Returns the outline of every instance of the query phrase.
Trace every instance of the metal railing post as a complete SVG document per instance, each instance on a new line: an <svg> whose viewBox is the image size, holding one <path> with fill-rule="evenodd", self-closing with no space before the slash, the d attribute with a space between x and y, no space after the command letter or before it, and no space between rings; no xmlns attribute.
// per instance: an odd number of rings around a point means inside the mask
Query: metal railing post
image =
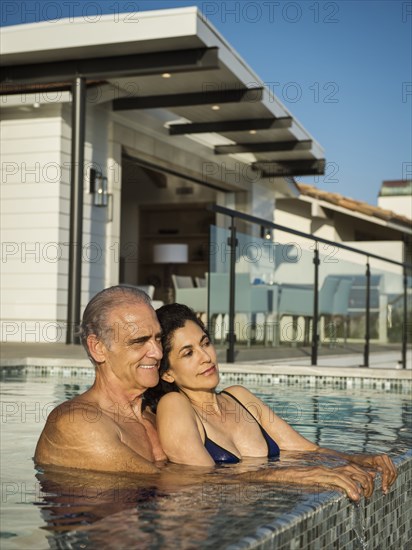
<svg viewBox="0 0 412 550"><path fill-rule="evenodd" d="M85 129L85 110L86 86L84 77L77 77L72 84L72 125L71 148L70 201L70 227L69 250L69 266L67 323L66 344L80 344L79 336L75 335L74 328L80 323L81 295L82 242L83 219L84 153Z"/></svg>
<svg viewBox="0 0 412 550"><path fill-rule="evenodd" d="M369 257L367 257L366 270L366 308L365 331L364 359L364 366L369 368L370 334L370 280L371 276L370 271Z"/></svg>
<svg viewBox="0 0 412 550"><path fill-rule="evenodd" d="M227 340L228 341L227 358L227 363L233 363L235 359L235 344L236 340L235 329L235 280L236 248L237 244L235 223L233 217L231 218L230 235L228 239L228 244L230 248L230 269L229 292L229 322Z"/></svg>
<svg viewBox="0 0 412 550"><path fill-rule="evenodd" d="M319 263L320 265L318 243L316 240L313 259L314 267L314 294L313 317L312 337L311 364L317 366L319 337L318 332L319 301Z"/></svg>
<svg viewBox="0 0 412 550"><path fill-rule="evenodd" d="M407 269L405 264L403 270L403 318L402 341L402 368L406 370L407 364L407 350L408 328L408 323L407 300Z"/></svg>

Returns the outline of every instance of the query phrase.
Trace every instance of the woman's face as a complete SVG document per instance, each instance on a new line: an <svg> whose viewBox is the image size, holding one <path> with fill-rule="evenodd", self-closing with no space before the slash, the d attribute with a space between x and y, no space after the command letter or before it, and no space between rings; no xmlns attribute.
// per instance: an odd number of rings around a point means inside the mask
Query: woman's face
<svg viewBox="0 0 412 550"><path fill-rule="evenodd" d="M193 321L186 321L184 327L176 330L172 338L172 346L169 355L169 359L170 369L161 377L167 381L176 383L178 387L184 390L205 390L214 389L217 385L219 381L219 376L215 349L205 332Z"/></svg>

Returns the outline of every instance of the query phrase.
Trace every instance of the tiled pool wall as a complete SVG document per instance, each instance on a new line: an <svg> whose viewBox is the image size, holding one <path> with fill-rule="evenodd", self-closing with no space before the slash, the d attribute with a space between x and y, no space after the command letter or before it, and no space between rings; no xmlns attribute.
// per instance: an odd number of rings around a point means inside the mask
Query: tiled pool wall
<svg viewBox="0 0 412 550"><path fill-rule="evenodd" d="M395 460L398 468L398 478L386 497L380 490L380 478L376 481L374 493L370 500L363 499L360 505L355 505L342 495L328 497L328 494L313 495L304 503L270 523L259 527L254 535L246 537L227 546L224 550L241 550L252 549L267 550L271 549L282 550L322 549L347 550L407 550L412 540L412 515L410 511L410 502L412 495L412 451Z"/></svg>
<svg viewBox="0 0 412 550"><path fill-rule="evenodd" d="M363 388L377 390L384 390L397 393L410 393L412 389L412 376L408 379L391 379L382 377L378 378L353 377L347 376L303 375L281 374L255 373L251 374L245 373L220 372L220 385L233 384L239 384L249 386L273 386L277 385L314 388L333 387L341 389Z"/></svg>
<svg viewBox="0 0 412 550"><path fill-rule="evenodd" d="M346 376L315 374L304 374L272 373L268 372L254 373L242 372L242 366L236 372L227 372L224 367L220 369L220 385L235 384L240 384L248 386L289 386L315 388L323 388L327 387L343 389L361 388L387 391L406 394L412 392L412 371L408 377L396 378L385 377L384 370L378 378L371 375ZM1 374L20 373L43 376L52 375L66 377L78 376L83 377L91 377L94 373L94 367L60 366L55 366L48 364L34 364L30 365L4 365L0 370Z"/></svg>

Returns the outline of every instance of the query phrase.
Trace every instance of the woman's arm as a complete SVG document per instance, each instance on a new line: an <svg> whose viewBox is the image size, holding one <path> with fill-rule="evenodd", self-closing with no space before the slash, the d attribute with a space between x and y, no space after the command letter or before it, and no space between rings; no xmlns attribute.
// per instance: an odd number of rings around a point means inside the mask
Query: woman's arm
<svg viewBox="0 0 412 550"><path fill-rule="evenodd" d="M159 436L164 450L170 461L179 464L210 467L216 464L204 447L196 414L187 398L183 395L176 392L171 392L162 397L157 408L157 424ZM362 495L369 497L373 490L373 476L358 466L349 465L333 469L321 466L311 467L284 467L261 469L255 471L237 472L225 477L226 483L250 482L260 482L314 486L323 490L332 488L342 490L354 501L358 501ZM315 450L319 448L301 436L281 420L281 427L282 437L286 439L289 427L294 438L293 448L303 450ZM245 389L241 388L238 392L236 387L228 389L246 405L250 402L252 414L256 414L257 404L262 403ZM276 428L275 432L264 426L271 435L275 438L279 432Z"/></svg>
<svg viewBox="0 0 412 550"><path fill-rule="evenodd" d="M382 474L382 490L386 494L396 479L397 475L396 468L389 456L383 454L379 455L359 454L348 454L327 448L323 448L311 442L302 436L286 422L275 414L273 411L251 392L242 386L232 386L226 390L240 400L268 433L277 443L281 450L292 451L313 451L346 460L356 465L378 471Z"/></svg>
<svg viewBox="0 0 412 550"><path fill-rule="evenodd" d="M198 425L196 414L187 398L182 394L175 392L170 392L162 397L159 402L157 409L156 419L158 432L161 444L169 460L174 463L198 466L214 466L215 462L205 448Z"/></svg>
<svg viewBox="0 0 412 550"><path fill-rule="evenodd" d="M301 435L286 422L274 413L270 408L251 392L242 386L230 386L224 390L235 396L249 411L276 442L281 450L288 451L316 451L319 447Z"/></svg>

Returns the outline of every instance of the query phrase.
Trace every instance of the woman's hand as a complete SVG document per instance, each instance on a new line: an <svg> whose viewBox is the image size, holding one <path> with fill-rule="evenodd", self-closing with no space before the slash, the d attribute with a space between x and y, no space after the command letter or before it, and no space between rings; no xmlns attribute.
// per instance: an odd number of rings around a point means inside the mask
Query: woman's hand
<svg viewBox="0 0 412 550"><path fill-rule="evenodd" d="M384 494L387 494L391 485L393 484L397 477L397 470L390 457L385 454L376 455L362 454L355 454L350 456L350 461L357 465L375 470L381 473L382 477L382 490Z"/></svg>

